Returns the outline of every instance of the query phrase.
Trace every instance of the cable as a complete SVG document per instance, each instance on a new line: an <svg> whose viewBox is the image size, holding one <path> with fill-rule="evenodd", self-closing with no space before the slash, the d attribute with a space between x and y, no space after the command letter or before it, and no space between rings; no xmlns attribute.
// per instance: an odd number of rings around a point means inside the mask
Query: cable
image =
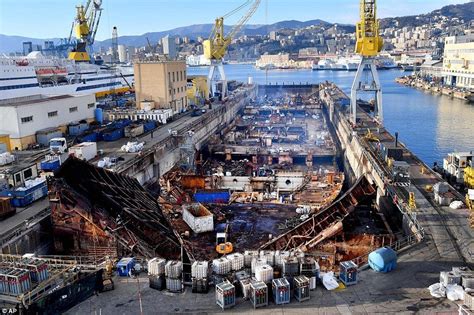
<svg viewBox="0 0 474 315"><path fill-rule="evenodd" d="M243 8L252 2L252 0L247 0L246 2L229 12L222 17L225 18L226 18L231 16L242 9Z"/></svg>

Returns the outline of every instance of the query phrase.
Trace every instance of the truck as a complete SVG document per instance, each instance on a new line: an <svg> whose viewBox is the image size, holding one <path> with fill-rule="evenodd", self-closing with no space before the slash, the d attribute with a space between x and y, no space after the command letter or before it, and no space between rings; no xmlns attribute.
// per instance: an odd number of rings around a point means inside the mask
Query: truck
<svg viewBox="0 0 474 315"><path fill-rule="evenodd" d="M67 150L67 142L65 138L61 137L59 138L52 138L49 142L49 146L51 154L62 154L66 152Z"/></svg>
<svg viewBox="0 0 474 315"><path fill-rule="evenodd" d="M97 156L97 146L96 142L84 142L73 146L69 148L69 155L86 161L90 161L91 160Z"/></svg>

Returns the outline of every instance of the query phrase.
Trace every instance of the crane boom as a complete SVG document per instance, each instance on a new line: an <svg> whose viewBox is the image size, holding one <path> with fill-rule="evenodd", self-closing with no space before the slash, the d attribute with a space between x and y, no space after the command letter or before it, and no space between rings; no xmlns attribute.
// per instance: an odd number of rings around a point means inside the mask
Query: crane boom
<svg viewBox="0 0 474 315"><path fill-rule="evenodd" d="M356 26L356 38L357 36L356 51L357 53L363 56L369 57L376 56L382 50L383 46L383 40L379 33L380 26L376 14L376 0L360 0L360 20Z"/></svg>

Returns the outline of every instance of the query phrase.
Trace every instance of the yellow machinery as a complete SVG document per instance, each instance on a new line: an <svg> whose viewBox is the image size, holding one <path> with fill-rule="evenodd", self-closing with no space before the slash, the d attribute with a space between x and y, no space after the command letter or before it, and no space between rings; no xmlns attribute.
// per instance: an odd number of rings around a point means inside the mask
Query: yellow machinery
<svg viewBox="0 0 474 315"><path fill-rule="evenodd" d="M246 2L222 17L220 17L215 20L215 24L209 38L203 42L204 55L211 61L207 83L210 94L212 96L219 94L224 98L227 94L227 82L223 65L223 59L232 40L236 35L248 21L255 12L260 4L261 0L247 0ZM245 15L241 17L239 21L234 25L230 32L226 35L224 33L224 19L234 14L251 3L253 3ZM219 72L219 79L215 78L216 70ZM223 85L219 91L219 84Z"/></svg>
<svg viewBox="0 0 474 315"><path fill-rule="evenodd" d="M355 52L361 56L361 60L351 90L351 112L353 123L357 126L357 108L358 92L368 92L375 93L374 117L382 126L383 120L382 93L381 86L376 67L375 58L383 48L383 40L379 33L379 22L376 15L376 0L360 0L360 20L356 26L356 45ZM371 78L363 82L362 77L366 68L370 70Z"/></svg>
<svg viewBox="0 0 474 315"><path fill-rule="evenodd" d="M372 133L370 129L367 129L367 132L365 136L364 135L364 139L370 142L380 142L380 141L376 135Z"/></svg>
<svg viewBox="0 0 474 315"><path fill-rule="evenodd" d="M470 224L471 228L474 228L474 205L472 200L471 199L469 194L466 194L466 204L469 211L470 209Z"/></svg>
<svg viewBox="0 0 474 315"><path fill-rule="evenodd" d="M416 201L414 192L409 192L409 203L408 205L411 211L416 211L417 206L416 205Z"/></svg>
<svg viewBox="0 0 474 315"><path fill-rule="evenodd" d="M224 255L229 254L233 252L233 245L232 243L227 241L228 232L229 226L227 223L225 229L223 233L217 233L216 238L216 244L217 242L216 248L216 252L222 255Z"/></svg>
<svg viewBox="0 0 474 315"><path fill-rule="evenodd" d="M102 0L88 0L85 6L81 5L76 7L76 16L73 28L74 28L76 39L76 44L74 49L69 53L68 58L79 62L90 62L90 57L87 49L92 47L98 27L102 10L101 8Z"/></svg>
<svg viewBox="0 0 474 315"><path fill-rule="evenodd" d="M466 167L464 171L464 182L467 187L471 189L474 189L474 167Z"/></svg>

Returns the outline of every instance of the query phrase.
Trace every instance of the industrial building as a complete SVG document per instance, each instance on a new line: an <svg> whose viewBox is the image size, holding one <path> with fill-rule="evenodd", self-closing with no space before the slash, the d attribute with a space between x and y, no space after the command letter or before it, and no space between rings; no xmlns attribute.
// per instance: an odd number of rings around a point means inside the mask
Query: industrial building
<svg viewBox="0 0 474 315"><path fill-rule="evenodd" d="M454 87L470 89L474 89L474 35L468 35L464 36L457 36L447 37L445 40L445 46L443 66L443 75L445 84Z"/></svg>
<svg viewBox="0 0 474 315"><path fill-rule="evenodd" d="M3 100L0 100L0 134L6 134L10 135L10 145L11 149L23 150L31 144L37 143L36 135L38 131L50 128L59 128L64 132L68 123L83 120L91 120L94 118L95 102L95 95L63 95L51 96L38 94L29 96Z"/></svg>
<svg viewBox="0 0 474 315"><path fill-rule="evenodd" d="M185 61L171 61L147 62L142 61L134 63L134 71L136 98L137 107L141 108L146 105L149 110L154 109L172 109L173 115L186 111L188 102L186 94L187 84L186 64Z"/></svg>

